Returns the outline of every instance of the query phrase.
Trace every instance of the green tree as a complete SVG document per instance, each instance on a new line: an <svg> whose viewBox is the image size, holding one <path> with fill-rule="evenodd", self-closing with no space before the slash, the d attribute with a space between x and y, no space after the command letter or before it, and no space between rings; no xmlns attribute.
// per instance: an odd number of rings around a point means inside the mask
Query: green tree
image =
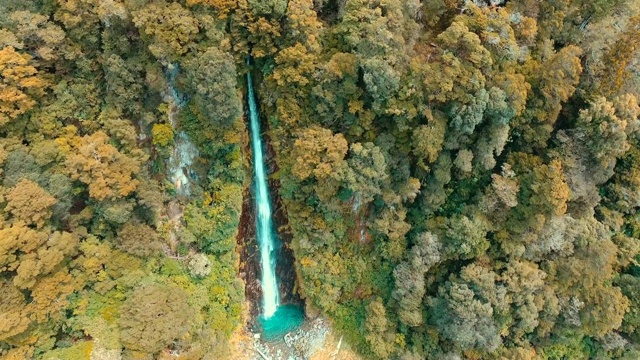
<svg viewBox="0 0 640 360"><path fill-rule="evenodd" d="M420 326L423 322L423 299L426 293L425 276L432 266L436 265L441 259L441 246L438 238L430 233L421 233L417 237L413 246L410 250L406 260L399 264L394 270L394 275L396 288L393 293L393 297L398 301L398 315L401 322L409 326Z"/></svg>
<svg viewBox="0 0 640 360"><path fill-rule="evenodd" d="M388 320L385 307L380 298L376 298L368 304L366 309L367 313L365 324L367 334L365 337L373 352L378 357L384 359L388 358L396 351L395 346L395 342L398 335L395 332L393 328L393 323Z"/></svg>
<svg viewBox="0 0 640 360"><path fill-rule="evenodd" d="M559 131L556 137L559 144L558 155L562 160L567 182L571 190L571 202L572 212L578 214L592 214L594 208L600 200L600 195L597 187L608 181L614 174L614 168L618 159L622 157L631 147L630 142L635 136L637 129L638 104L634 96L628 95L614 99L613 103L600 96L590 103L588 108L580 110L574 129L563 130ZM585 167L591 171L584 171Z"/></svg>
<svg viewBox="0 0 640 360"><path fill-rule="evenodd" d="M247 0L249 7L254 14L258 16L267 16L272 17L277 19L281 17L285 14L287 7L287 2L282 0L268 0L264 1L254 0Z"/></svg>
<svg viewBox="0 0 640 360"><path fill-rule="evenodd" d="M33 49L38 62L44 64L49 65L52 61L56 60L63 55L66 48L64 39L66 35L63 29L58 25L50 21L47 16L27 11L17 11L12 13L10 17L15 27L15 35L22 43L21 45L29 49Z"/></svg>
<svg viewBox="0 0 640 360"><path fill-rule="evenodd" d="M150 52L157 58L162 61L171 62L176 60L190 50L200 30L199 25L197 20L188 9L184 8L180 3L160 1L148 3L140 9L132 12L133 17L133 21L140 30L142 35L148 40L148 47Z"/></svg>
<svg viewBox="0 0 640 360"><path fill-rule="evenodd" d="M542 335L550 318L554 321L560 310L557 304L558 300L552 288L546 283L547 275L544 271L540 270L535 263L525 261L513 260L506 265L506 269L501 275L501 279L505 283L511 302L510 313L513 319L509 327L509 338L518 343L526 343L526 337L537 330Z"/></svg>
<svg viewBox="0 0 640 360"><path fill-rule="evenodd" d="M635 341L637 341L640 336L640 332L638 332L640 325L640 309L638 305L640 302L640 280L638 277L628 274L622 274L616 283L621 289L622 293L629 299L629 310L624 316L621 330Z"/></svg>
<svg viewBox="0 0 640 360"><path fill-rule="evenodd" d="M545 143L550 137L563 105L573 94L579 81L582 70L579 57L583 53L581 49L575 46L567 46L556 52L547 50L542 53L547 56L537 61L529 61L528 77L527 81L536 86L532 86L533 96L529 96L526 110L514 120L514 132L517 136L519 146L545 147ZM550 47L549 42L543 46Z"/></svg>
<svg viewBox="0 0 640 360"><path fill-rule="evenodd" d="M190 88L194 95L193 101L196 107L197 113L212 124L228 127L242 116L242 107L236 83L236 69L231 55L216 47L210 47L198 54L186 63L185 69Z"/></svg>
<svg viewBox="0 0 640 360"><path fill-rule="evenodd" d="M617 247L610 239L610 234L607 228L594 219L585 219L575 222L571 230L574 236L575 250L574 255L568 258L562 258L549 262L550 269L549 273L554 275L558 294L577 299L580 306L576 308L577 313L573 319L566 315L566 321L573 325L577 325L584 334L592 336L601 336L620 327L624 316L629 307L629 302L619 288L609 285L615 273Z"/></svg>
<svg viewBox="0 0 640 360"><path fill-rule="evenodd" d="M629 146L627 142L627 127L629 122L636 122L637 118L621 118L612 103L606 101L603 97L599 97L595 101L591 103L589 108L581 111L577 121L576 126L583 131L586 138L586 145L595 163L605 168L611 167L612 168L616 158L621 156L628 150ZM637 101L633 101L636 108L638 107ZM634 115L637 115L637 109Z"/></svg>
<svg viewBox="0 0 640 360"><path fill-rule="evenodd" d="M480 214L469 217L462 215L455 215L446 219L441 238L442 246L442 251L445 256L451 258L470 259L480 255L484 254L489 247L489 243L486 237L488 229L488 225L486 221Z"/></svg>
<svg viewBox="0 0 640 360"><path fill-rule="evenodd" d="M142 224L135 221L131 221L126 223L118 233L117 239L118 237L117 245L121 250L134 255L144 257L158 254L161 250L161 244L158 235L153 228L145 224Z"/></svg>
<svg viewBox="0 0 640 360"><path fill-rule="evenodd" d="M453 342L455 347L463 350L476 349L492 351L498 348L502 341L497 324L494 319L494 309L491 303L473 290L469 284L459 281L454 278L438 288L438 296L431 300L429 311L432 315L432 321L442 336Z"/></svg>
<svg viewBox="0 0 640 360"><path fill-rule="evenodd" d="M359 203L365 205L371 202L376 195L382 195L382 189L383 185L388 178L386 161L384 156L379 147L372 143L355 143L350 145L347 161L348 166L341 175L342 180L346 187L354 193Z"/></svg>

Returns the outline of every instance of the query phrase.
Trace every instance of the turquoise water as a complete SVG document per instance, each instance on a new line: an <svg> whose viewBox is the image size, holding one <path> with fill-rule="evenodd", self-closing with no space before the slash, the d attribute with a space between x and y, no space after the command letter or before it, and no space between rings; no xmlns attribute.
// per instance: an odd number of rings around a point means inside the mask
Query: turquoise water
<svg viewBox="0 0 640 360"><path fill-rule="evenodd" d="M277 238L276 238L267 180L267 171L264 160L263 149L258 111L250 71L247 75L248 97L251 139L253 154L255 197L257 214L256 221L257 239L260 251L261 279L261 285L263 297L262 305L262 316L268 318L274 315L280 303L278 281L276 275Z"/></svg>
<svg viewBox="0 0 640 360"><path fill-rule="evenodd" d="M273 315L267 318L262 315L259 317L258 321L261 328L262 336L265 340L270 341L281 339L285 334L298 328L304 322L304 315L302 309L298 306L290 304L279 306Z"/></svg>
<svg viewBox="0 0 640 360"><path fill-rule="evenodd" d="M280 305L280 298L277 275L275 270L278 246L278 240L275 232L267 179L267 169L265 165L258 110L257 106L250 72L247 72L247 79L249 114L254 171L254 189L256 205L256 223L257 237L260 253L262 300L262 311L258 321L264 340L271 341L279 339L287 333L294 330L304 322L304 313L300 307L293 305Z"/></svg>

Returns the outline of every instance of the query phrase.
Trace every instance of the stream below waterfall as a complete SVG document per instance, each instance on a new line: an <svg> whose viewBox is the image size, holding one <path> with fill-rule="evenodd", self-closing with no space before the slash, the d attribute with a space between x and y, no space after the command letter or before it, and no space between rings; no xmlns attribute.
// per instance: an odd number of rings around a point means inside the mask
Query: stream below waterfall
<svg viewBox="0 0 640 360"><path fill-rule="evenodd" d="M251 142L253 157L253 170L254 174L253 191L255 197L256 225L256 235L260 256L260 285L262 292L262 307L259 320L264 338L268 340L276 339L298 327L305 319L301 308L292 304L280 305L280 293L276 271L276 263L281 245L274 226L272 206L268 184L268 177L264 154L264 150L258 109L254 92L251 73L247 72L247 78L249 123L251 136Z"/></svg>

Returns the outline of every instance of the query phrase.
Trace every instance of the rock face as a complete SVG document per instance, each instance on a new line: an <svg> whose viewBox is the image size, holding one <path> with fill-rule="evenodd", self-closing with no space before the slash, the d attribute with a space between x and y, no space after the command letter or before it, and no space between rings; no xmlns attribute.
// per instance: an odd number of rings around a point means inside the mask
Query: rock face
<svg viewBox="0 0 640 360"><path fill-rule="evenodd" d="M237 249L240 259L240 276L243 280L245 284L245 297L249 304L250 319L248 324L251 328L260 312L262 292L259 281L260 267L258 249L256 238L255 217L255 212L253 202L250 196L250 191L247 187L244 192L242 210L237 237Z"/></svg>

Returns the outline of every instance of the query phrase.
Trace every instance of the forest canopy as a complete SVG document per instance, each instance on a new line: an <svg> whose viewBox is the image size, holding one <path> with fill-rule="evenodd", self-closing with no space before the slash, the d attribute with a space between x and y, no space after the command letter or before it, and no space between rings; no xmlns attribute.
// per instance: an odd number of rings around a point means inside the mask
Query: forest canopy
<svg viewBox="0 0 640 360"><path fill-rule="evenodd" d="M242 232L241 214L251 183L250 151L245 115L247 71L253 74L270 155L271 182L287 222L280 227L290 238L297 291L308 317L323 316L364 359L640 359L640 196L640 0L385 0L2 0L0 11L0 357L10 359L230 359L230 336L246 325L246 297L237 242Z"/></svg>

